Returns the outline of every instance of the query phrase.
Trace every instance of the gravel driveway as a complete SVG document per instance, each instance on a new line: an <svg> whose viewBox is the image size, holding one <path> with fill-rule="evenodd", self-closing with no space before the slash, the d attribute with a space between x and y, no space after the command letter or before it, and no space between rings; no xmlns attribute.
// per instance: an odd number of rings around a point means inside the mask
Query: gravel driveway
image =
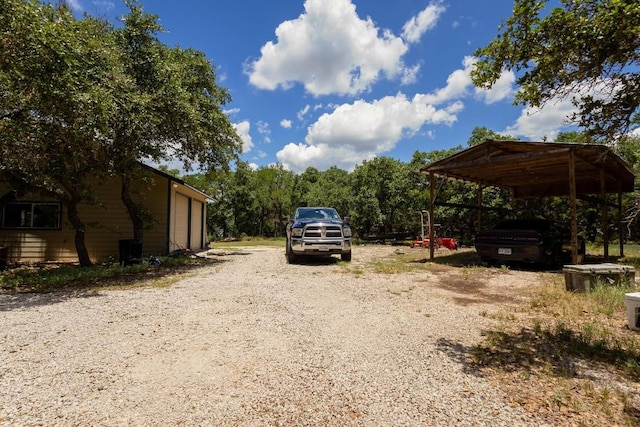
<svg viewBox="0 0 640 427"><path fill-rule="evenodd" d="M370 266L372 260L395 255L393 247L354 247L354 261L346 267L333 262L311 262L299 265L286 265L283 248L246 248L243 253L215 258L219 261L169 287L79 293L0 295L0 425L42 426L290 426L492 426L543 425L529 414L508 405L509 399L465 363L469 349L481 340L481 332L493 322L485 313L518 301L526 287L540 278L537 273L512 273L495 270L471 293L447 283L447 274L428 273L376 274Z"/></svg>

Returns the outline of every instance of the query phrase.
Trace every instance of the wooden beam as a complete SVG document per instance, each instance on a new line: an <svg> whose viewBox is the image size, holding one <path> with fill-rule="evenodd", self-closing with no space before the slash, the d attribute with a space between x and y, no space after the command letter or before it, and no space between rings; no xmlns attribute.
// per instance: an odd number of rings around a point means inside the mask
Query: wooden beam
<svg viewBox="0 0 640 427"><path fill-rule="evenodd" d="M434 248L434 233L433 224L435 220L434 212L435 198L434 183L435 185L435 177L434 173L430 173L429 177L430 179L430 197L429 220L429 252L430 260L433 261L435 257Z"/></svg>
<svg viewBox="0 0 640 427"><path fill-rule="evenodd" d="M466 161L455 163L451 162L447 164L436 166L427 167L422 170L429 172L438 172L443 170L460 169L475 168L481 166L487 166L491 168L504 164L512 165L513 163L525 160L529 161L533 159L542 160L549 158L555 159L560 155L567 153L570 149L566 148L558 149L541 152L531 152L508 155L496 157L490 157L483 159Z"/></svg>
<svg viewBox="0 0 640 427"><path fill-rule="evenodd" d="M441 206L458 208L465 209L471 209L476 210L480 208L484 211L512 212L514 209L499 207L486 206L482 205L479 208L477 204L469 204L459 203L443 202L435 201L435 206Z"/></svg>
<svg viewBox="0 0 640 427"><path fill-rule="evenodd" d="M477 192L477 229L475 230L479 231L482 230L482 203L483 187L482 185L478 185Z"/></svg>
<svg viewBox="0 0 640 427"><path fill-rule="evenodd" d="M618 218L619 240L619 256L624 258L624 242L623 219L622 195L621 185L620 183L620 188L618 194Z"/></svg>
<svg viewBox="0 0 640 427"><path fill-rule="evenodd" d="M606 205L607 195L606 190L605 177L605 173L602 168L600 171L600 188L601 186L600 196L602 200L601 213L601 223L603 238L603 251L604 261L608 260L609 256L609 232L608 227L608 209Z"/></svg>
<svg viewBox="0 0 640 427"><path fill-rule="evenodd" d="M574 151L572 148L569 152L568 160L569 166L569 184L571 219L571 242L572 264L578 264L578 251L577 228L577 217L576 194L575 165L575 156Z"/></svg>

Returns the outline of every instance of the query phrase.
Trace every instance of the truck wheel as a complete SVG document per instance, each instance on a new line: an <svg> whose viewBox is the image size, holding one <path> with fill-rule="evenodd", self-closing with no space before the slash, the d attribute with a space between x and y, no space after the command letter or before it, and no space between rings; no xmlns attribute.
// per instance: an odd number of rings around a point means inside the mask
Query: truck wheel
<svg viewBox="0 0 640 427"><path fill-rule="evenodd" d="M352 257L352 253L350 250L349 252L341 254L341 260L346 262L350 262Z"/></svg>
<svg viewBox="0 0 640 427"><path fill-rule="evenodd" d="M291 248L291 244L289 240L287 240L286 245L286 259L288 264L293 264L297 261L297 257L293 252Z"/></svg>

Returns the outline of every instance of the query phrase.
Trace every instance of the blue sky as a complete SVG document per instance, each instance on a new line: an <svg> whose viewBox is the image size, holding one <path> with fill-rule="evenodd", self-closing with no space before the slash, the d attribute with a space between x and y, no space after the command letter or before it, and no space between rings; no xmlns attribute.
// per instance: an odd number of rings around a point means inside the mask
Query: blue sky
<svg viewBox="0 0 640 427"><path fill-rule="evenodd" d="M147 0L141 2L147 12L158 15L165 31L160 37L165 44L204 51L216 69L219 84L230 91L233 101L224 107L243 142L242 159L258 167L280 162L289 170L300 172L311 166L324 170L334 165L346 170L376 156L387 156L408 162L415 150L428 151L466 145L474 127L479 126L527 140L554 139L559 131L567 130L565 117L575 110L569 100L559 100L538 111L512 104L516 77L507 71L491 91L478 90L471 84L469 73L474 63L473 52L495 37L499 25L511 15L512 0L453 0L449 1L415 0L283 0L257 1ZM74 0L68 2L76 12L84 12L114 21L127 12L122 2Z"/></svg>

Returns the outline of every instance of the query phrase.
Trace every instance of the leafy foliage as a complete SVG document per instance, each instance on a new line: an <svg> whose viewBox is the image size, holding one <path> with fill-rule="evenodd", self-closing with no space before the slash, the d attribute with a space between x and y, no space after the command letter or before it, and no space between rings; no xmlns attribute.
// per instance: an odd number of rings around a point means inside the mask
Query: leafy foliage
<svg viewBox="0 0 640 427"><path fill-rule="evenodd" d="M419 172L421 168L463 150L461 145L448 150L416 151L408 163L385 157L365 161L350 172L333 167L323 172L311 167L298 174L285 170L279 165L253 170L245 162L238 162L235 171L222 174L196 175L186 176L185 180L213 195L215 202L208 210L210 227L220 237L260 236L265 237L280 237L284 235L284 216L291 215L297 206L333 206L343 216L349 215L352 220L352 227L360 238L396 235L420 236L421 221L420 212L429 209L430 191L429 176ZM438 204L435 208L436 233L441 236L452 236L465 245L472 245L478 226L478 214L477 209L478 187L472 184L437 178L435 188ZM506 189L484 188L482 194L482 227L488 227L502 219L522 217L550 219L559 225L568 227L570 222L569 205L565 198L513 199ZM588 242L597 242L601 235L601 207L594 201L578 200L578 231ZM620 140L616 150L630 164L638 166L638 138L628 137ZM508 135L502 135L483 127L476 127L471 135L467 145L473 146L487 139L515 139ZM585 133L569 132L558 137L566 142L580 142L586 139ZM610 237L618 236L617 215L610 214L608 228ZM637 225L633 223L628 226L629 238L634 241L640 238ZM625 205L630 205L629 196L625 196Z"/></svg>
<svg viewBox="0 0 640 427"><path fill-rule="evenodd" d="M201 52L190 49L171 48L159 42L155 34L162 29L156 15L145 14L137 0L126 0L130 13L124 17L122 28L116 29L105 21L87 16L77 20L63 1L54 5L34 0L4 0L0 12L0 176L15 188L55 198L65 205L68 218L76 232L75 242L80 262L83 266L92 264L84 244L85 225L77 212L80 203L100 203L93 191L94 182L117 176L122 179L122 200L130 214L135 238L141 240L144 227L149 221L148 213L134 201L130 182L144 182L145 171L140 162L144 160L181 160L189 167L196 164L203 170L225 170L240 149L240 140L221 106L230 100L229 93L215 82L215 69Z"/></svg>
<svg viewBox="0 0 640 427"><path fill-rule="evenodd" d="M110 30L103 22L90 18L76 20L66 6L43 5L36 1L7 0L0 11L0 50L4 54L0 66L0 148L1 152L0 173L5 179L23 191L38 191L57 199L66 206L69 221L76 230L75 242L81 265L91 264L84 242L85 226L78 214L78 205L82 202L92 202L94 197L88 178L104 178L108 172L102 165L107 164L106 146L111 111L117 109L116 95L126 83L114 48L115 44Z"/></svg>
<svg viewBox="0 0 640 427"><path fill-rule="evenodd" d="M571 119L586 129L590 140L610 140L618 135L626 134L632 118L640 106L640 73L638 67L640 60L640 38L637 31L640 26L640 4L635 0L561 0L562 7L546 10L547 0L516 0L512 16L504 22L497 37L485 47L478 49L474 54L480 59L472 75L475 85L482 87L491 87L505 69L515 71L520 88L516 96L516 101L538 107L558 99L571 99L580 110Z"/></svg>

